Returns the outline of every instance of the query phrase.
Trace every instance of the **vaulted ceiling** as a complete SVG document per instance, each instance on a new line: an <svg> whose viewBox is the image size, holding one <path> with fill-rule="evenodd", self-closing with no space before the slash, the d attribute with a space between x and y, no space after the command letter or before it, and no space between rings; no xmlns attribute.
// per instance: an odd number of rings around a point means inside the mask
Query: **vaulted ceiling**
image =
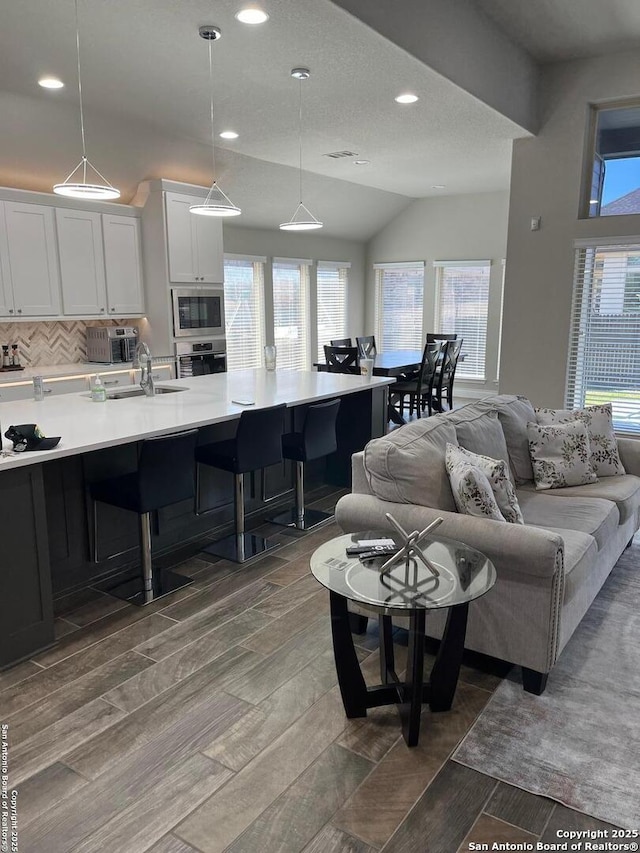
<svg viewBox="0 0 640 853"><path fill-rule="evenodd" d="M108 0L79 0L84 91L89 157L130 200L140 180L161 176L206 185L212 180L209 135L207 44L197 35L200 24L216 24L224 34L213 46L216 131L234 129L238 140L216 140L217 166L222 185L244 209L236 224L272 228L289 215L297 194L298 134L298 83L289 77L292 66L307 65L312 77L302 85L304 197L325 224L325 234L366 240L414 198L507 189L512 140L534 131L536 66L530 54L544 58L556 32L569 29L555 7L597 6L601 0L539 0L555 30L550 34L543 21L534 24L525 0L403 0L402 5L376 0L263 0L271 19L264 25L250 28L234 19L243 0ZM47 191L70 171L80 157L73 0L0 0L0 114L2 118L0 184ZM46 73L59 76L67 86L56 92L39 89L37 79ZM421 98L408 107L395 104L394 96L409 89ZM353 157L333 159L324 155L349 150L371 164L356 167ZM618 8L636 0L609 0Z"/></svg>

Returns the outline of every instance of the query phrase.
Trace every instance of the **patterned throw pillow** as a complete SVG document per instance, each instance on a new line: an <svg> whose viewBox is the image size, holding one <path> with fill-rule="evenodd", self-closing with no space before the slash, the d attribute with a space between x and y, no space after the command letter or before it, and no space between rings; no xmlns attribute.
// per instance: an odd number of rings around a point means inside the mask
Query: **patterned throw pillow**
<svg viewBox="0 0 640 853"><path fill-rule="evenodd" d="M587 427L591 452L591 463L597 477L605 477L626 473L620 459L612 421L612 410L611 403L589 406L583 409L571 410L555 410L544 408L535 408L537 423L545 425L563 423L579 420L585 423Z"/></svg>
<svg viewBox="0 0 640 853"><path fill-rule="evenodd" d="M453 463L466 462L481 470L488 480L498 507L502 515L507 522L519 524L525 524L513 485L509 475L507 463L501 459L496 459L469 451L464 447L447 444L447 457Z"/></svg>
<svg viewBox="0 0 640 853"><path fill-rule="evenodd" d="M591 455L587 427L582 420L574 420L569 423L545 426L535 423L528 423L527 430L532 464L536 489L541 490L588 484L598 480L591 466Z"/></svg>
<svg viewBox="0 0 640 853"><path fill-rule="evenodd" d="M458 512L477 517L483 517L504 522L505 518L500 511L487 476L479 469L463 458L455 458L451 451L459 449L448 443L446 448L445 465Z"/></svg>

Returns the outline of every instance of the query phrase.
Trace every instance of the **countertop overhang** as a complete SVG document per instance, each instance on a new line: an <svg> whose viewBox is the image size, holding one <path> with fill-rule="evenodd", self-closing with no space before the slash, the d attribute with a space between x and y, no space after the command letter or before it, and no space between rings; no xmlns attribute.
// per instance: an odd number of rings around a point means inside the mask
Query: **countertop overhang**
<svg viewBox="0 0 640 853"><path fill-rule="evenodd" d="M161 381L157 385L187 389L179 393L158 395L152 398L144 396L96 403L85 393L57 395L38 402L31 400L0 403L0 419L3 449L11 450L11 443L3 437L10 424L36 423L47 437L62 436L57 448L46 451L34 451L0 457L0 471L26 466L133 442L152 436L234 420L246 409L264 408L285 403L289 408L386 386L392 383L394 379L383 377L366 378L358 376L305 371L284 371L268 372L262 368L184 379ZM252 406L237 405L233 400L254 401Z"/></svg>

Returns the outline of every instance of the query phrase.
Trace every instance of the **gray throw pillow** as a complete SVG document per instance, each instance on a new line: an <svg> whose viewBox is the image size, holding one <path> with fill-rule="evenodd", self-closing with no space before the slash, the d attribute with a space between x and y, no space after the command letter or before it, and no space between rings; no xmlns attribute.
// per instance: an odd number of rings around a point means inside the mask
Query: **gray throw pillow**
<svg viewBox="0 0 640 853"><path fill-rule="evenodd" d="M460 462L470 464L477 468L484 474L488 481L499 509L505 520L510 523L523 524L524 522L513 483L508 475L507 463L502 459L496 459L469 451L465 448L452 445L448 445L446 450L448 463L454 465Z"/></svg>
<svg viewBox="0 0 640 853"><path fill-rule="evenodd" d="M612 408L611 403L600 405L595 405L575 410L555 410L544 408L535 408L537 423L545 425L563 423L579 420L585 423L588 431L592 466L598 478L617 475L626 473L619 456L617 444L612 421Z"/></svg>
<svg viewBox="0 0 640 853"><path fill-rule="evenodd" d="M478 468L469 462L466 457L455 454L456 446L448 443L445 456L445 465L458 512L477 517L482 517L504 522L505 518L500 511L487 476Z"/></svg>
<svg viewBox="0 0 640 853"><path fill-rule="evenodd" d="M575 420L566 424L548 425L541 425L537 423L528 423L527 430L536 490L543 490L594 483L597 479L591 464L591 453L587 428L583 421Z"/></svg>

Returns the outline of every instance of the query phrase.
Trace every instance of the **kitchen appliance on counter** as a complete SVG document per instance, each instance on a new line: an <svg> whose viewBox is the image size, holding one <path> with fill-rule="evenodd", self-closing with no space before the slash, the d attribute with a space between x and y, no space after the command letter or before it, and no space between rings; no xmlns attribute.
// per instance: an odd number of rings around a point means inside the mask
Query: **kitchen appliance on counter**
<svg viewBox="0 0 640 853"><path fill-rule="evenodd" d="M118 363L133 362L136 348L139 338L138 328L134 327L88 327L87 332L87 358L89 362L108 363Z"/></svg>
<svg viewBox="0 0 640 853"><path fill-rule="evenodd" d="M177 342L175 346L177 370L177 378L185 378L226 372L227 368L226 355L226 338L216 338L211 340L196 342Z"/></svg>
<svg viewBox="0 0 640 853"><path fill-rule="evenodd" d="M213 336L225 336L224 291L223 286L216 286L197 288L172 288L172 295L174 331L174 337Z"/></svg>

